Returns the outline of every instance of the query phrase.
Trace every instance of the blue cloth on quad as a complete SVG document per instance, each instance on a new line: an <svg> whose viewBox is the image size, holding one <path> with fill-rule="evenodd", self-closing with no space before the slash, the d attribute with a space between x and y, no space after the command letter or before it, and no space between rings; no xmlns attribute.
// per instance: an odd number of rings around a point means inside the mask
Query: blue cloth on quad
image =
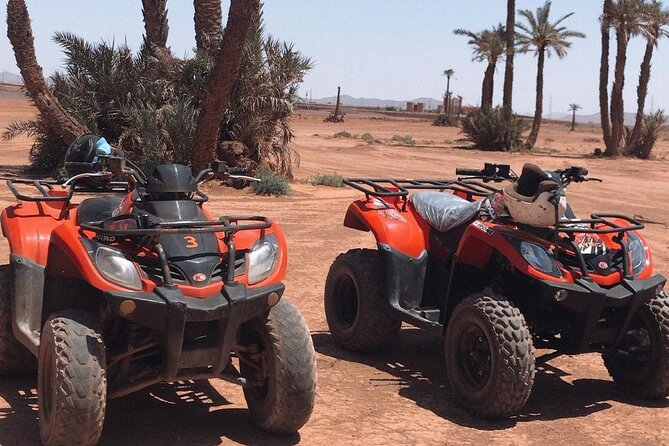
<svg viewBox="0 0 669 446"><path fill-rule="evenodd" d="M481 201L470 202L464 199L449 193L439 192L426 191L422 192L417 192L411 196L409 200L413 205L419 215L435 229L441 232L445 232L471 221L479 212Z"/></svg>

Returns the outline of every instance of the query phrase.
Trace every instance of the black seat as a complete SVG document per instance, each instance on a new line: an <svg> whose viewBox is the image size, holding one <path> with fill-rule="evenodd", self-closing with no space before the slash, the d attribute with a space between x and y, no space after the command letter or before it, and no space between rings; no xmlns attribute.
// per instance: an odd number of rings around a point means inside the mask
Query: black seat
<svg viewBox="0 0 669 446"><path fill-rule="evenodd" d="M550 175L534 164L526 163L523 167L522 173L516 182L511 184L505 188L505 192L514 198L521 201L528 202L533 202L541 193L558 189L559 185L557 181Z"/></svg>
<svg viewBox="0 0 669 446"><path fill-rule="evenodd" d="M114 210L118 207L122 200L123 196L104 196L106 197L94 198L90 198L86 199L79 204L77 215L78 224L85 224L110 218Z"/></svg>
<svg viewBox="0 0 669 446"><path fill-rule="evenodd" d="M479 210L481 205L480 201L470 202L464 199L449 193L437 192L417 192L411 196L410 200L419 215L431 226L438 231L443 232L451 230L471 221L479 215Z"/></svg>

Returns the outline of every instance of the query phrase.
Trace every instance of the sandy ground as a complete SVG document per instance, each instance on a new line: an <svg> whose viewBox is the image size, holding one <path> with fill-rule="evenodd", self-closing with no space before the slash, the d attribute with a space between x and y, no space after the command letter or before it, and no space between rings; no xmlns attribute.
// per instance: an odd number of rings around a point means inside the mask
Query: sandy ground
<svg viewBox="0 0 669 446"><path fill-rule="evenodd" d="M343 228L342 221L347 205L359 195L349 188L314 187L303 180L316 174L336 171L344 176L453 177L455 167L479 167L485 161L510 163L518 171L528 160L550 169L582 164L605 182L571 186L569 198L577 212L612 211L642 216L648 223L645 234L652 247L657 272L669 270L669 214L665 208L669 200L668 142L662 140L654 161L593 159L583 156L602 144L593 126L582 126L575 132L568 132L565 123L553 123L544 127L540 135L541 153L514 154L488 153L462 148L457 129L432 127L429 122L409 119L397 120L374 114L349 115L343 124L323 124L324 112L301 111L294 121L295 147L302 160L290 198L262 198L245 191L222 189L211 191L211 209L216 213L266 214L279 221L287 233L290 256L286 293L302 311L310 327L318 357L319 388L314 415L298 435L272 437L256 428L248 417L240 388L216 380L158 386L109 403L102 444L161 444L386 445L488 444L669 444L669 400L649 402L631 398L619 390L608 377L599 355L563 356L540 366L532 395L521 415L504 422L485 422L471 416L456 403L444 376L442 339L405 326L398 342L387 351L367 355L344 352L333 344L323 315L322 292L328 268L337 254L351 248L373 246L371 235ZM34 379L0 379L0 445L39 444ZM30 118L34 111L23 99L0 89L0 129L10 121ZM7 172L27 161L28 140L0 142L0 163ZM383 143L369 145L356 138L333 138L334 133L344 131L356 136L368 132ZM413 136L416 146L398 146L387 141L395 134ZM8 190L0 188L0 204L4 207L13 201ZM1 240L0 255L5 259L8 252L5 240Z"/></svg>

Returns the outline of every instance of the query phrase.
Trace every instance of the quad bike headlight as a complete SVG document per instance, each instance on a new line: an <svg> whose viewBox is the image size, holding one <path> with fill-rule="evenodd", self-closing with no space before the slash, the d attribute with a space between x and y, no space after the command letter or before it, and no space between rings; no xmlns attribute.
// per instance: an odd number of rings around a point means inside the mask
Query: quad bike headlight
<svg viewBox="0 0 669 446"><path fill-rule="evenodd" d="M120 252L114 249L104 246L100 246L96 249L95 256L95 264L101 274L110 281L127 288L138 290L142 290L142 284L139 273L134 263L129 260Z"/></svg>
<svg viewBox="0 0 669 446"><path fill-rule="evenodd" d="M648 257L646 252L647 248L637 234L633 232L628 232L628 246L631 259L631 265L633 273L637 275L643 271L648 265Z"/></svg>
<svg viewBox="0 0 669 446"><path fill-rule="evenodd" d="M534 268L544 273L557 277L561 277L562 275L559 267L557 263L549 253L541 246L525 241L520 241L519 246L519 250L524 259Z"/></svg>
<svg viewBox="0 0 669 446"><path fill-rule="evenodd" d="M273 272L277 265L279 250L278 241L274 235L270 234L260 240L258 240L247 254L246 265L247 263L247 280L248 284L254 284L260 282L268 277Z"/></svg>

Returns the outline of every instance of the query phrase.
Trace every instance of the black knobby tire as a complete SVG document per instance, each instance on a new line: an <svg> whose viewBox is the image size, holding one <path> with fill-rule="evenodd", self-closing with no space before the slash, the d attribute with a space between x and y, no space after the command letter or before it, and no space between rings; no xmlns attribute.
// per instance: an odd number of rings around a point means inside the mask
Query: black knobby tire
<svg viewBox="0 0 669 446"><path fill-rule="evenodd" d="M0 265L0 375L15 376L34 374L37 369L37 361L30 351L17 340L12 331L12 318L10 288L11 269L11 265Z"/></svg>
<svg viewBox="0 0 669 446"><path fill-rule="evenodd" d="M42 442L46 445L96 445L102 432L106 403L105 347L97 323L88 313L71 310L53 314L46 322L41 335L38 375L39 425Z"/></svg>
<svg viewBox="0 0 669 446"><path fill-rule="evenodd" d="M535 364L534 349L531 335L524 317L517 307L503 297L487 293L479 293L464 299L456 307L450 319L447 330L445 348L447 374L452 388L464 406L476 415L491 419L501 419L514 415L524 406L531 392L535 375Z"/></svg>
<svg viewBox="0 0 669 446"><path fill-rule="evenodd" d="M633 319L625 337L618 348L624 351L631 348L636 351L632 357L624 357L614 354L603 354L604 363L610 375L617 384L625 390L635 395L649 399L661 399L669 396L669 296L662 292L648 303L640 307Z"/></svg>
<svg viewBox="0 0 669 446"><path fill-rule="evenodd" d="M316 392L316 365L315 352L309 329L300 313L295 306L284 298L272 308L267 317L257 318L245 324L241 330L239 352L241 374L255 385L244 387L244 393L250 413L255 422L264 430L276 433L292 433L298 431L308 420L312 414Z"/></svg>
<svg viewBox="0 0 669 446"><path fill-rule="evenodd" d="M385 279L381 255L377 250L363 249L355 249L339 255L331 266L326 281L324 299L326 319L333 338L340 346L353 351L373 351L387 346L398 336L402 322L389 315L384 301Z"/></svg>

